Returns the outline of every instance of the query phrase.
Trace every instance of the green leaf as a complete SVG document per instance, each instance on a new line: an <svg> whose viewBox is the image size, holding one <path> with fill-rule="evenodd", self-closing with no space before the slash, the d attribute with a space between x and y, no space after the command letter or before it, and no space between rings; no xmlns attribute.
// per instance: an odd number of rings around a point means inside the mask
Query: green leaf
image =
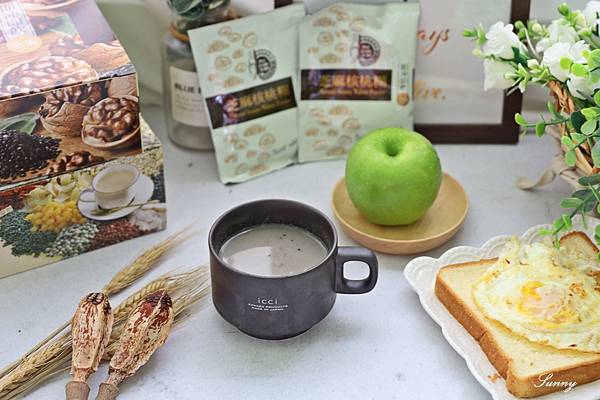
<svg viewBox="0 0 600 400"><path fill-rule="evenodd" d="M569 150L565 155L565 161L568 167L574 167L576 164L576 154L574 150Z"/></svg>
<svg viewBox="0 0 600 400"><path fill-rule="evenodd" d="M564 227L565 230L567 230L571 228L572 226L572 221L570 216L566 214L563 214L561 217Z"/></svg>
<svg viewBox="0 0 600 400"><path fill-rule="evenodd" d="M219 4L223 3L221 2L213 0L169 0L168 3L169 7L177 14L189 20L200 20L206 17L206 14Z"/></svg>
<svg viewBox="0 0 600 400"><path fill-rule="evenodd" d="M600 66L600 49L596 49L591 51L587 58L588 64L588 68L589 66L590 70L594 69L599 66Z"/></svg>
<svg viewBox="0 0 600 400"><path fill-rule="evenodd" d="M542 137L544 135L546 127L546 124L542 122L536 124L535 129L536 134L538 137Z"/></svg>
<svg viewBox="0 0 600 400"><path fill-rule="evenodd" d="M574 128L577 132L581 132L581 128L582 126L586 121L585 117L583 115L580 111L575 111L577 112L572 113L570 119L572 124Z"/></svg>
<svg viewBox="0 0 600 400"><path fill-rule="evenodd" d="M581 128L580 132L586 135L590 135L596 131L598 125L598 121L593 119L585 122L581 127Z"/></svg>
<svg viewBox="0 0 600 400"><path fill-rule="evenodd" d="M31 134L34 130L36 126L38 117L36 113L26 113L7 118L0 121L0 131L9 130L16 130L24 133Z"/></svg>
<svg viewBox="0 0 600 400"><path fill-rule="evenodd" d="M563 223L562 218L561 218L554 220L553 224L552 224L555 231L563 228Z"/></svg>
<svg viewBox="0 0 600 400"><path fill-rule="evenodd" d="M595 175L584 176L580 178L579 177L578 183L583 186L590 186L588 185L594 186L600 184L600 174L593 174Z"/></svg>
<svg viewBox="0 0 600 400"><path fill-rule="evenodd" d="M540 229L538 233L541 235L545 235L544 236L553 234L553 231L551 229L543 228L544 229Z"/></svg>
<svg viewBox="0 0 600 400"><path fill-rule="evenodd" d="M558 119L562 119L562 115L558 112L554 103L549 101L547 104L548 111L551 113L554 118Z"/></svg>
<svg viewBox="0 0 600 400"><path fill-rule="evenodd" d="M596 94L595 92L593 99L594 97L594 101L597 106L600 106L600 91L596 91Z"/></svg>
<svg viewBox="0 0 600 400"><path fill-rule="evenodd" d="M597 201L596 200L594 196L590 196L591 192L589 189L584 189L576 191L570 196L572 197L580 199L585 202L581 210L586 213L593 211L596 206Z"/></svg>
<svg viewBox="0 0 600 400"><path fill-rule="evenodd" d="M590 68L589 79L592 84L598 83L600 80L600 71L598 68L598 66L593 67L590 65L587 66Z"/></svg>
<svg viewBox="0 0 600 400"><path fill-rule="evenodd" d="M575 142L576 143L582 143L586 141L587 140L587 136L580 133L574 132L572 134L571 132L571 137Z"/></svg>
<svg viewBox="0 0 600 400"><path fill-rule="evenodd" d="M600 225L597 225L595 228L595 234L596 236L600 236Z"/></svg>
<svg viewBox="0 0 600 400"><path fill-rule="evenodd" d="M595 167L599 167L600 165L600 141L595 143L591 150L591 154L593 162Z"/></svg>
<svg viewBox="0 0 600 400"><path fill-rule="evenodd" d="M520 66L526 66L527 64L527 58L523 55L521 53L520 49L517 47L512 47L513 55L513 60Z"/></svg>
<svg viewBox="0 0 600 400"><path fill-rule="evenodd" d="M561 208L569 209L573 208L577 208L584 204L583 200L575 197L569 197L571 198L566 198L562 200L560 204Z"/></svg>
<svg viewBox="0 0 600 400"><path fill-rule="evenodd" d="M570 150L576 147L571 138L567 136L562 136L561 140L562 144L568 148Z"/></svg>
<svg viewBox="0 0 600 400"><path fill-rule="evenodd" d="M529 125L525 119L520 113L516 113L515 116L515 121L518 125L523 126Z"/></svg>
<svg viewBox="0 0 600 400"><path fill-rule="evenodd" d="M473 38L477 36L476 30L472 29L464 29L463 32L463 36L469 38Z"/></svg>
<svg viewBox="0 0 600 400"><path fill-rule="evenodd" d="M581 110L582 114L584 115L587 120L591 120L597 118L599 114L599 112L598 112L600 109L597 107L589 107Z"/></svg>

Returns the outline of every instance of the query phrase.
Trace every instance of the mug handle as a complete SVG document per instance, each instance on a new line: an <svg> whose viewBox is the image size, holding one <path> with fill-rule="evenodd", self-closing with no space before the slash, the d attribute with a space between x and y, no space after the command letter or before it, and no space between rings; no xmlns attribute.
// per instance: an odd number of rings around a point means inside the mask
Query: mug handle
<svg viewBox="0 0 600 400"><path fill-rule="evenodd" d="M376 256L372 251L362 247L339 247L337 256L335 262L335 292L343 294L360 294L369 292L375 287L378 276L378 262ZM358 280L353 280L345 278L343 273L345 262L355 261L364 262L369 267L369 274L366 278Z"/></svg>
<svg viewBox="0 0 600 400"><path fill-rule="evenodd" d="M80 194L79 199L81 202L88 203L95 203L96 201L95 197L94 192L92 189L86 188L88 189L84 189ZM87 193L88 195L88 193L92 194L92 197L87 199L84 198Z"/></svg>

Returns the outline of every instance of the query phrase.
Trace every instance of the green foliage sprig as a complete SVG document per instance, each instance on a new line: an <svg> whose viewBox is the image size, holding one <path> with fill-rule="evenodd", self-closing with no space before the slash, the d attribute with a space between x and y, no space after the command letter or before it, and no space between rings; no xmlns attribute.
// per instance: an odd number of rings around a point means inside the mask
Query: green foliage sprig
<svg viewBox="0 0 600 400"><path fill-rule="evenodd" d="M561 201L561 208L570 209L570 212L562 214L560 218L556 219L552 224L552 228L540 231L543 234L552 235L556 246L558 246L560 236L561 236L572 228L573 222L573 218L577 215L581 216L584 226L586 225L586 215L595 210L600 213L600 174L587 176L581 177L578 182L583 188L574 192L570 197L566 198ZM596 243L600 244L600 224L595 229L595 238Z"/></svg>
<svg viewBox="0 0 600 400"><path fill-rule="evenodd" d="M474 55L484 60L485 87L506 90L509 94L516 90L524 92L529 85L549 86L560 102L569 101L569 110L560 109L548 102L549 117L541 116L539 121L529 122L520 113L514 116L523 133L533 130L538 137L543 136L549 126L563 126L561 141L565 151L565 164L570 167L576 167L578 150L588 154L594 167L600 168L600 3L592 1L582 10L574 10L566 4L561 4L558 8L559 17L546 26L534 20L525 22L517 21L513 25L496 22L487 31L482 27L464 30L464 36L475 42ZM585 215L595 212L600 213L600 173L578 179L579 189L561 202L561 207L568 210L553 222L552 228L543 233L552 234L557 245L559 236L572 228L574 216L580 215L585 223ZM600 245L600 227L595 232L595 241Z"/></svg>
<svg viewBox="0 0 600 400"><path fill-rule="evenodd" d="M570 167L576 166L576 149L582 145L587 144L591 150L591 154L594 165L600 165L600 122L600 91L593 96L594 106L583 108L573 113L569 116L564 116L555 109L552 103L548 102L548 109L553 119L546 121L542 115L540 122L530 123L518 112L515 116L515 122L522 127L524 133L531 129L535 129L536 135L540 137L544 135L547 126L554 125L567 124L567 134L561 138L563 144L568 150L565 154L565 163Z"/></svg>
<svg viewBox="0 0 600 400"><path fill-rule="evenodd" d="M191 20L199 20L203 18L206 13L217 8L225 5L229 3L229 0L167 0L169 7L176 13L183 18Z"/></svg>

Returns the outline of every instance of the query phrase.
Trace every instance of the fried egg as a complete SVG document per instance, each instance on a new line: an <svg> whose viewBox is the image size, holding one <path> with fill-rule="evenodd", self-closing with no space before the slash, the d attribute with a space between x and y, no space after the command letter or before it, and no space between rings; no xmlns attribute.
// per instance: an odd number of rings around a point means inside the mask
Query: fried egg
<svg viewBox="0 0 600 400"><path fill-rule="evenodd" d="M500 323L515 334L537 343L551 346L558 349L573 349L587 352L600 353L600 291L594 278L589 275L589 265L581 266L576 262L564 263L559 251L551 245L543 243L521 245L516 237L509 241L494 265L490 267L473 288L474 300L485 316Z"/></svg>

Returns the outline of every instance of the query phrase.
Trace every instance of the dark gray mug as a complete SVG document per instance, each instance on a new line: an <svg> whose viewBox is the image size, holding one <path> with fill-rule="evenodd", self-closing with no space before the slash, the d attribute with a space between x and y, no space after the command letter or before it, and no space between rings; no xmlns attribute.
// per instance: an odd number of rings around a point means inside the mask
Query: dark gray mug
<svg viewBox="0 0 600 400"><path fill-rule="evenodd" d="M378 266L376 255L370 250L360 247L339 247L336 230L332 222L321 211L302 203L288 200L270 199L246 203L230 210L220 217L212 226L209 237L210 261L213 303L221 316L246 334L263 339L285 339L301 334L319 322L329 313L335 302L337 294L359 294L371 291L377 282ZM320 239L329 251L320 264L305 272L293 276L271 277L253 275L233 269L224 262L219 255L222 246L231 237L252 227L267 223L278 223L292 225L305 229ZM368 276L360 280L351 280L344 277L344 264L350 261L365 262L370 270Z"/></svg>

